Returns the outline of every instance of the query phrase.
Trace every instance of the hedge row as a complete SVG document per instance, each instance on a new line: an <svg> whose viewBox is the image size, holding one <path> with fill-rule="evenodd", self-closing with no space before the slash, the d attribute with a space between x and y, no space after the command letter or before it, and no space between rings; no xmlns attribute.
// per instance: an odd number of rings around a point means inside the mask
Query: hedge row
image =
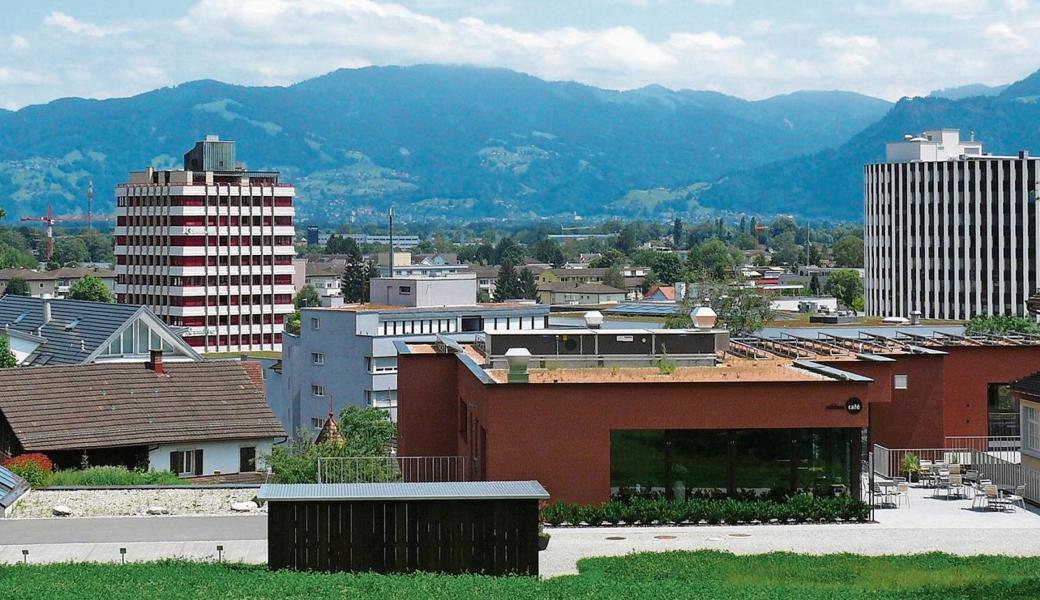
<svg viewBox="0 0 1040 600"><path fill-rule="evenodd" d="M820 497L809 494L797 494L781 501L767 500L748 500L731 498L711 499L696 498L683 501L673 501L662 498L634 497L625 501L613 500L597 505L585 505L557 502L546 505L542 510L542 521L552 526L643 525L720 524L787 522L802 522L867 521L871 508L865 503L850 497Z"/></svg>

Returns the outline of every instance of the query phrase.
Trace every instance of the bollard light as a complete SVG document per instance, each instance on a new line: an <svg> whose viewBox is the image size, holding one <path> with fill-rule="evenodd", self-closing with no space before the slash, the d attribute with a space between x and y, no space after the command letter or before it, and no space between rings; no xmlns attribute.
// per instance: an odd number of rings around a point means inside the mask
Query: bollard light
<svg viewBox="0 0 1040 600"><path fill-rule="evenodd" d="M29 553L29 549L22 549L23 560L23 564L27 564L27 558Z"/></svg>
<svg viewBox="0 0 1040 600"><path fill-rule="evenodd" d="M122 546L119 550L121 557L121 561L124 565L125 563L126 548Z"/></svg>
<svg viewBox="0 0 1040 600"><path fill-rule="evenodd" d="M217 548L218 556L218 562L222 562L222 553L224 549L223 545L217 545L216 548Z"/></svg>

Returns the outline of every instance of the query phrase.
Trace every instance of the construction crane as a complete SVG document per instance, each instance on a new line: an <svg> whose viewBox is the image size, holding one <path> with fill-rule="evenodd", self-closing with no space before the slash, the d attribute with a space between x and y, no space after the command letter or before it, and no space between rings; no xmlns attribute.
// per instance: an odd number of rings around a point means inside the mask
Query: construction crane
<svg viewBox="0 0 1040 600"><path fill-rule="evenodd" d="M760 224L755 224L754 228L755 242L755 256L761 256L760 243L760 232L768 230L769 228L768 226Z"/></svg>
<svg viewBox="0 0 1040 600"><path fill-rule="evenodd" d="M85 215L77 215L53 216L52 207L48 206L48 211L46 215L34 217L23 217L19 221L30 222L43 222L46 226L46 259L49 263L53 257L54 244L53 227L55 223L72 222L86 222L92 227L94 219L107 221L111 220L111 216L95 216L91 214Z"/></svg>

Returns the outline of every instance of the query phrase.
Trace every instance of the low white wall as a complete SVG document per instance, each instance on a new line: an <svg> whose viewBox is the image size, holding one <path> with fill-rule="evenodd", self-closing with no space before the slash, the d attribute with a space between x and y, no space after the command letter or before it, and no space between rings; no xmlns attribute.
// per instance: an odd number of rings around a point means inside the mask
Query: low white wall
<svg viewBox="0 0 1040 600"><path fill-rule="evenodd" d="M238 473L240 462L240 447L255 447L257 460L256 470L264 470L263 456L271 453L272 447L272 440L268 438L256 440L235 440L179 443L175 444L163 444L154 449L149 451L149 467L154 470L170 470L170 453L174 451L203 450L203 468L202 475L225 474Z"/></svg>

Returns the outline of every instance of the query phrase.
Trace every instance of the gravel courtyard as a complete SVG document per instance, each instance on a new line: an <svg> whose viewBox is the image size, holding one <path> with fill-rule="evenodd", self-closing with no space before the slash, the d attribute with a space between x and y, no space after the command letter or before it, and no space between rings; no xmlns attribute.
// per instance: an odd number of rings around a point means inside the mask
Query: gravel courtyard
<svg viewBox="0 0 1040 600"><path fill-rule="evenodd" d="M232 504L252 501L260 488L245 488L182 489L172 488L150 489L78 490L33 490L20 499L11 514L11 518L69 518L54 515L54 508L60 506L66 507L72 511L70 517L138 516L148 515L149 508L162 508L170 515L221 515L244 514L232 510ZM260 507L254 513L265 511Z"/></svg>

